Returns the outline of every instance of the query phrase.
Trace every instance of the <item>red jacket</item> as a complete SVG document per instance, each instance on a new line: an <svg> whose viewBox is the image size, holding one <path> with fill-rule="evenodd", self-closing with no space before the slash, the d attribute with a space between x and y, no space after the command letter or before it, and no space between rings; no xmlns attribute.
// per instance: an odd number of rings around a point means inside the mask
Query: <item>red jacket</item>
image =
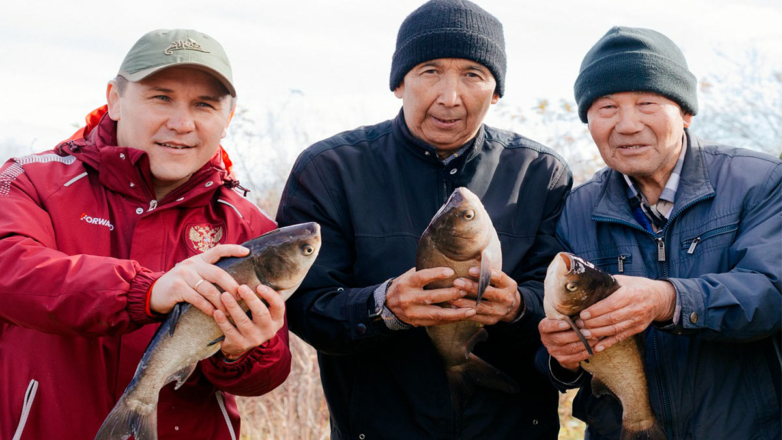
<svg viewBox="0 0 782 440"><path fill-rule="evenodd" d="M25 401L29 407L21 439L93 439L101 424L134 375L138 363L158 325L145 314L146 293L152 282L180 261L207 249L215 243L240 243L275 228L275 223L230 187L238 185L227 174L220 151L185 183L161 200L155 202L147 155L140 150L116 146L115 123L105 116L84 137L61 144L56 150L9 160L0 170L0 345L0 440L12 440L22 418ZM287 324L275 337L234 364L225 363L219 354L202 361L187 383L175 392L171 383L161 391L158 412L158 430L160 439L230 439L239 437L239 418L232 395L262 395L282 383L290 371ZM32 379L39 383L34 398L25 394Z"/></svg>

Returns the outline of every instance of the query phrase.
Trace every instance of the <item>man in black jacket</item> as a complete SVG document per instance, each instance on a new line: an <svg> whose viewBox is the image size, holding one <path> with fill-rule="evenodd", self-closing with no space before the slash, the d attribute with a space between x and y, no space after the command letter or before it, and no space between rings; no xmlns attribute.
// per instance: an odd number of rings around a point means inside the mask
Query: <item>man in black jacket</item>
<svg viewBox="0 0 782 440"><path fill-rule="evenodd" d="M400 28L392 64L390 88L404 105L396 119L342 133L311 146L299 156L283 194L278 219L280 226L312 220L322 225L323 251L302 285L287 305L290 328L318 350L323 386L331 413L332 439L556 439L558 431L557 395L544 376L534 369L533 357L541 342L536 325L542 318L543 280L548 263L560 249L554 237L555 224L573 180L564 162L547 148L524 137L482 125L485 114L503 94L506 63L501 22L467 0L431 0L409 15ZM495 226L502 245L503 271L495 271L480 306L462 296L477 289L473 280L458 279L451 288L424 290L423 286L453 274L446 268L414 270L417 242L433 216L456 187L466 187L480 197ZM490 338L476 346L473 353L517 381L522 391L512 394L478 386L461 408L453 409L444 367L422 326L450 323L467 319L484 324ZM453 306L446 309L436 304L447 302Z"/></svg>

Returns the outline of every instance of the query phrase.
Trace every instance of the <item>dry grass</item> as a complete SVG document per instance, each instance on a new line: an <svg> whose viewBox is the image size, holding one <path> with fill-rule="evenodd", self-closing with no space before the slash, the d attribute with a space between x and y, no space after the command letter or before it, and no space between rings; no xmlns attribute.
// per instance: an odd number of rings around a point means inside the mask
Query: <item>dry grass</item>
<svg viewBox="0 0 782 440"><path fill-rule="evenodd" d="M291 374L284 384L270 393L261 397L249 398L238 398L239 411L242 415L242 440L325 440L330 439L328 409L324 399L319 374L317 359L314 349L291 333L291 347L293 358ZM570 416L571 404L574 392L561 395L559 412L561 424L559 440L570 440L583 439L584 424Z"/></svg>

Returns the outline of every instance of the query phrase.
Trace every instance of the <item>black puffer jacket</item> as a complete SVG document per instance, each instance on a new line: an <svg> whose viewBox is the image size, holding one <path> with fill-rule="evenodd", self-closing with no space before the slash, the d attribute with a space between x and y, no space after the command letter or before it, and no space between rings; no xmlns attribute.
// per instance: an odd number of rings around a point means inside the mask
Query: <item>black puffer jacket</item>
<svg viewBox="0 0 782 440"><path fill-rule="evenodd" d="M297 293L287 303L290 329L318 349L323 385L331 413L332 439L556 439L558 431L557 394L544 375L535 369L533 359L540 342L537 325L542 316L543 280L548 263L560 248L554 236L556 222L573 181L565 162L548 148L516 134L482 126L468 152L444 166L426 145L409 134L401 112L397 119L339 134L310 147L299 156L284 191L278 217L280 226L313 220L321 224L323 240L320 256ZM503 270L517 281L527 310L518 322L487 327L489 339L476 345L475 354L514 378L521 385L521 392L513 395L478 387L459 421L452 411L444 368L423 328L395 331L369 319L369 304L377 285L414 267L417 243L428 223L453 190L464 185L481 198L495 226L502 244Z"/></svg>

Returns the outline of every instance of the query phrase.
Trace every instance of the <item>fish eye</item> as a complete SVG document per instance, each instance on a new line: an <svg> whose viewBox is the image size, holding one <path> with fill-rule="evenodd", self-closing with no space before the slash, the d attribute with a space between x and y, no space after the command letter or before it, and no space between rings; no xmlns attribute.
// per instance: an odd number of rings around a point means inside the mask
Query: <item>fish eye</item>
<svg viewBox="0 0 782 440"><path fill-rule="evenodd" d="M463 218L467 220L473 220L471 219L475 218L475 212L472 210L468 210L464 212L463 217Z"/></svg>
<svg viewBox="0 0 782 440"><path fill-rule="evenodd" d="M565 286L567 290L571 292L575 292L578 288L578 284L575 282L568 282L566 286Z"/></svg>
<svg viewBox="0 0 782 440"><path fill-rule="evenodd" d="M302 246L302 251L304 255L308 256L313 254L315 250L314 247L308 244L306 244Z"/></svg>

